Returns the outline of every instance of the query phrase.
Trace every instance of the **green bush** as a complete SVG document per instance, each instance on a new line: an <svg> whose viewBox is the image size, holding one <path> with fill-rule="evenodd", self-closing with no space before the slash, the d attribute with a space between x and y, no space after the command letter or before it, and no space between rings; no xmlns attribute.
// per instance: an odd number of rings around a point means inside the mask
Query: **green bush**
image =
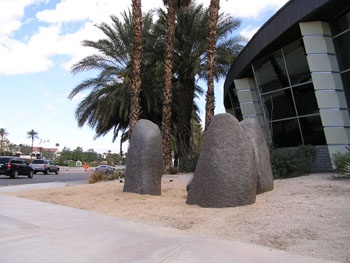
<svg viewBox="0 0 350 263"><path fill-rule="evenodd" d="M290 178L304 175L310 173L315 158L316 152L314 147L310 146L301 146L294 148L281 148L272 150L271 156L271 160L272 168L274 179Z"/></svg>
<svg viewBox="0 0 350 263"><path fill-rule="evenodd" d="M336 172L345 176L350 176L350 152L346 152L348 153L338 153L333 155L333 160L335 167Z"/></svg>

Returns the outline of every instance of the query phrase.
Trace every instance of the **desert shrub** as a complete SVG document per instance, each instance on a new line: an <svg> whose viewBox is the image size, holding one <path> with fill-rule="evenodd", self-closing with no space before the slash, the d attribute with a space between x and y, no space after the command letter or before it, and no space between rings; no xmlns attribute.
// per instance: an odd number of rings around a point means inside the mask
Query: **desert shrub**
<svg viewBox="0 0 350 263"><path fill-rule="evenodd" d="M348 161L344 167L342 171L342 173L345 177L349 177L350 179L350 161Z"/></svg>
<svg viewBox="0 0 350 263"><path fill-rule="evenodd" d="M125 177L125 171L122 169L118 170L117 169L114 173L106 174L102 172L94 172L90 174L88 181L89 184L91 184L102 181L108 181L113 180L120 179Z"/></svg>
<svg viewBox="0 0 350 263"><path fill-rule="evenodd" d="M100 181L104 181L105 179L105 174L102 172L94 172L90 174L88 181L89 184L92 184Z"/></svg>
<svg viewBox="0 0 350 263"><path fill-rule="evenodd" d="M314 147L310 146L300 146L293 148L281 148L272 150L271 157L271 162L274 179L290 178L304 175L310 173L315 158L316 152Z"/></svg>
<svg viewBox="0 0 350 263"><path fill-rule="evenodd" d="M332 157L334 163L336 172L345 176L346 176L350 177L350 151L346 153L338 153L333 155L333 159ZM349 148L348 149L349 151Z"/></svg>

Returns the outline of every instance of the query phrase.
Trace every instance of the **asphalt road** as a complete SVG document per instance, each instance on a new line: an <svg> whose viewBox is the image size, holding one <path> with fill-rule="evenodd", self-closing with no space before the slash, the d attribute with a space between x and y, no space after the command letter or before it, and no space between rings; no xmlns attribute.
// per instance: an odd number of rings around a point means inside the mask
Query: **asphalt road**
<svg viewBox="0 0 350 263"><path fill-rule="evenodd" d="M0 175L0 187L5 186L23 185L32 184L50 183L57 182L65 182L80 183L78 182L84 183L88 180L90 173L83 168L61 168L58 175L51 173L47 175L40 173L35 174L31 180L26 176L21 176L17 179L12 179L6 176Z"/></svg>

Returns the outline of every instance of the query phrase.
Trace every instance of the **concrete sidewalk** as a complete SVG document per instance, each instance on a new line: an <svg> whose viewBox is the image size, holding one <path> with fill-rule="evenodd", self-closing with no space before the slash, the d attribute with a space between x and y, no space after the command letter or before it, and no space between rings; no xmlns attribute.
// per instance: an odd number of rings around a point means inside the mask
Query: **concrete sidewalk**
<svg viewBox="0 0 350 263"><path fill-rule="evenodd" d="M180 262L184 263L191 262L265 262L273 263L282 262L316 262L321 263L330 261L291 254L286 252L265 247L239 242L204 238L175 229L154 226L133 222L92 212L0 194L0 262L10 263L15 262L37 263L58 262L104 262L143 262L147 263L160 262Z"/></svg>

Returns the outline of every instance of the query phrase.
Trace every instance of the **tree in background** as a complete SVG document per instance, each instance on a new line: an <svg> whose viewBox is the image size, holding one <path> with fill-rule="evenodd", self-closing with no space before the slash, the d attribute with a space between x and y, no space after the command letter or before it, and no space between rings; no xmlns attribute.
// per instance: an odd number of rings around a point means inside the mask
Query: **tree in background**
<svg viewBox="0 0 350 263"><path fill-rule="evenodd" d="M81 72L93 70L98 73L96 77L89 78L82 82L71 91L68 98L72 99L76 95L85 91L90 90L90 92L80 103L75 113L76 118L80 127L86 124L95 130L95 138L106 135L109 131L113 130L113 143L121 131L124 139L129 137L128 134L130 111L130 94L131 84L133 76L132 71L133 21L132 16L130 12L122 12L122 20L115 16L111 16L112 24L102 23L96 26L105 36L105 38L95 41L86 40L82 42L82 46L94 49L96 53L84 58L72 67L72 73L76 74ZM139 94L142 111L140 117L147 119L159 124L158 117L154 112L159 112L160 97L157 93L159 89L155 89L154 63L150 63L143 65L145 74L142 72L142 86ZM147 13L143 18L143 28L142 33L147 36L152 27L152 18L151 13ZM153 52L147 52L149 55Z"/></svg>
<svg viewBox="0 0 350 263"><path fill-rule="evenodd" d="M89 94L81 101L75 113L79 126L87 124L95 130L95 137L103 136L113 130L113 141L118 137L118 132L122 132L123 138L129 138L128 134L130 111L130 89L133 76L132 69L133 22L131 13L123 12L122 19L112 16L112 24L103 23L96 26L102 31L106 37L97 41L84 41L83 46L95 49L97 53L83 59L71 68L74 73L92 70L98 72L96 76L86 80L73 89L68 98L72 98L80 92L90 90ZM203 5L191 4L188 8L179 10L177 16L172 63L171 86L171 108L169 108L171 116L171 148L180 159L180 168L186 166L193 131L191 123L193 118L200 124L199 109L194 99L204 92L196 82L200 79L208 80L207 57L207 42L209 19L209 8L204 8ZM142 109L140 118L147 119L157 124L163 130L165 126L163 120L163 112L164 104L163 97L165 78L164 70L165 66L166 36L168 32L166 28L167 12L162 8L155 10L157 20L153 23L152 12L144 14L142 23L143 45L141 68L141 75L140 104ZM213 75L216 80L225 76L236 56L242 47L242 43L236 38L231 36L232 31L239 27L240 22L227 15L220 14L217 25L217 37L215 67Z"/></svg>
<svg viewBox="0 0 350 263"><path fill-rule="evenodd" d="M129 136L131 137L133 129L139 119L140 113L140 101L139 95L141 87L141 71L142 49L142 21L141 0L132 0L132 6L133 28L133 54L132 52L133 58L133 68L132 81L130 93L130 112L129 123L130 121L129 128Z"/></svg>
<svg viewBox="0 0 350 263"><path fill-rule="evenodd" d="M214 86L214 74L216 46L217 36L216 32L217 28L218 15L219 9L220 0L211 0L209 9L210 15L208 33L207 61L208 73L208 79L207 83L208 83L207 89L206 100L206 108L205 127L205 131L206 131L214 114L215 105Z"/></svg>
<svg viewBox="0 0 350 263"><path fill-rule="evenodd" d="M30 138L32 142L31 145L31 153L30 155L32 160L33 147L35 138L36 139L39 139L38 134L38 132L37 132L32 129L33 130L28 131L27 133L29 140Z"/></svg>
<svg viewBox="0 0 350 263"><path fill-rule="evenodd" d="M176 102L174 106L173 112L176 112L176 126L177 132L176 137L179 160L179 166L181 170L186 169L192 133L191 122L192 118L197 117L200 123L200 118L193 112L199 112L194 99L201 94L202 90L197 83L198 79L208 80L207 57L207 40L209 20L209 9L204 8L203 5L191 4L187 9L179 12L177 18L175 38L174 69L174 94L173 98ZM242 40L229 35L240 26L240 21L222 13L219 17L217 25L217 33L218 39L216 47L216 54L214 76L216 80L225 77L232 63L242 47ZM159 16L162 23L163 15L160 9Z"/></svg>
<svg viewBox="0 0 350 263"><path fill-rule="evenodd" d="M8 134L8 133L5 128L0 128L1 145L1 155L4 155L4 144L6 137Z"/></svg>
<svg viewBox="0 0 350 263"><path fill-rule="evenodd" d="M177 9L181 8L186 7L190 4L191 0L163 0L164 5L167 7L166 30L165 57L164 61L165 69L165 81L163 91L163 106L162 129L163 160L163 174L170 174L171 158L171 119L172 111L171 107L172 101L172 84L174 43L176 24L175 25Z"/></svg>

